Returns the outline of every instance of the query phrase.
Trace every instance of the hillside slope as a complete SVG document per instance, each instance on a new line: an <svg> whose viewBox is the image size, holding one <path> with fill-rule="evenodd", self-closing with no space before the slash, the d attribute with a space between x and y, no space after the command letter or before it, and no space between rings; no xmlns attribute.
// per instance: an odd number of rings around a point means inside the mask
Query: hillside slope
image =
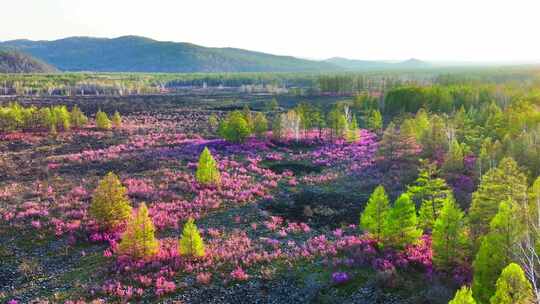
<svg viewBox="0 0 540 304"><path fill-rule="evenodd" d="M52 41L13 40L0 43L0 47L9 47L23 51L55 66L64 71L130 72L279 72L328 71L340 69L331 63L306 60L288 56L280 56L232 48L209 48L188 43L164 42L136 36L124 36L112 39L84 37L73 37Z"/></svg>
<svg viewBox="0 0 540 304"><path fill-rule="evenodd" d="M0 50L0 73L52 73L57 72L57 69L41 61L23 53L17 51L9 50Z"/></svg>

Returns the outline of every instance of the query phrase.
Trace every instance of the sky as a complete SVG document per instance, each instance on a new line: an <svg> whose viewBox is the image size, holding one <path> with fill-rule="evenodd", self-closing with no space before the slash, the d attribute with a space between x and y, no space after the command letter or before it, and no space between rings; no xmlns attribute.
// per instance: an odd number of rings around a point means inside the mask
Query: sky
<svg viewBox="0 0 540 304"><path fill-rule="evenodd" d="M538 20L540 0L369 0L274 0L270 1L244 0L8 0L0 0L2 15L0 19L0 41L16 39L51 40L73 36L116 37L126 35L136 35L165 41L188 42L211 47L232 47L311 59L323 59L333 57L372 60L402 60L414 58L430 61L506 62L511 63L540 62L540 24Z"/></svg>

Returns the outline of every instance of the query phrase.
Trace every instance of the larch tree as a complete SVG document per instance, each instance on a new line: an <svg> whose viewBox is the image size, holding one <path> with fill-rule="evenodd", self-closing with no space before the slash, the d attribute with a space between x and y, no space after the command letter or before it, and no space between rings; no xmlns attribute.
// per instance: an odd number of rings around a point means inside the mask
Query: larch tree
<svg viewBox="0 0 540 304"><path fill-rule="evenodd" d="M71 114L71 124L76 128L80 128L87 124L88 120L88 119L84 113L82 112L78 106L74 106L72 109Z"/></svg>
<svg viewBox="0 0 540 304"><path fill-rule="evenodd" d="M122 122L122 118L119 112L117 111L114 112L112 119L112 126L117 129L121 128Z"/></svg>
<svg viewBox="0 0 540 304"><path fill-rule="evenodd" d="M149 216L147 207L145 203L142 203L137 210L137 213L128 220L126 229L122 236L118 249L120 254L126 255L136 259L148 258L157 254L159 247L159 243L155 237L155 229L152 220Z"/></svg>
<svg viewBox="0 0 540 304"><path fill-rule="evenodd" d="M433 262L438 269L451 270L460 265L466 260L469 246L466 223L463 213L451 197L445 199L439 216L435 222L432 235Z"/></svg>
<svg viewBox="0 0 540 304"><path fill-rule="evenodd" d="M360 139L360 135L357 121L355 115L352 115L352 117L347 129L347 132L346 137L347 141L352 143L356 142Z"/></svg>
<svg viewBox="0 0 540 304"><path fill-rule="evenodd" d="M505 267L497 281L495 294L491 297L490 302L492 304L529 304L534 303L531 284L526 278L522 268L517 263L512 263Z"/></svg>
<svg viewBox="0 0 540 304"><path fill-rule="evenodd" d="M419 172L418 177L413 184L407 187L407 192L416 205L420 207L419 212L419 226L425 230L431 230L434 224L437 219L445 201L453 195L445 180L437 177L437 171L434 164L424 163L423 164Z"/></svg>
<svg viewBox="0 0 540 304"><path fill-rule="evenodd" d="M259 138L263 138L265 134L265 133L268 129L268 122L266 117L262 112L258 112L255 116L253 120L253 128L254 134Z"/></svg>
<svg viewBox="0 0 540 304"><path fill-rule="evenodd" d="M205 255L205 247L202 239L193 219L189 218L183 228L181 239L179 241L179 251L180 255L184 256L197 257L201 257Z"/></svg>
<svg viewBox="0 0 540 304"><path fill-rule="evenodd" d="M471 206L469 210L469 218L472 237L478 247L479 238L488 232L489 228L489 223L498 210L500 202L504 200L511 200L519 206L524 206L527 200L527 178L525 174L521 172L516 162L511 158L503 158L499 164L499 166L490 170L483 176L476 192L473 193Z"/></svg>
<svg viewBox="0 0 540 304"><path fill-rule="evenodd" d="M98 111L96 114L96 119L95 117L96 125L97 129L104 130L110 130L112 126L111 123L111 122L106 113L101 111L102 110L98 110Z"/></svg>
<svg viewBox="0 0 540 304"><path fill-rule="evenodd" d="M383 236L383 229L390 209L389 200L384 188L381 184L374 191L371 195L365 207L360 219L360 227L368 232L376 238L376 240L381 241Z"/></svg>
<svg viewBox="0 0 540 304"><path fill-rule="evenodd" d="M470 288L466 286L462 286L456 293L454 297L451 301L448 302L448 304L475 304L477 303L473 297L472 292Z"/></svg>
<svg viewBox="0 0 540 304"><path fill-rule="evenodd" d="M483 303L488 303L495 290L495 284L498 277L504 267L516 259L516 250L523 231L522 226L518 219L516 204L511 201L504 201L500 203L499 210L490 223L490 230L488 234L482 238L481 244L473 263L474 278L472 287L474 295L478 302Z"/></svg>
<svg viewBox="0 0 540 304"><path fill-rule="evenodd" d="M93 194L92 201L89 210L90 214L102 228L108 229L113 228L120 224L129 218L131 214L131 208L129 200L126 194L127 190L121 183L117 175L111 172L102 179Z"/></svg>
<svg viewBox="0 0 540 304"><path fill-rule="evenodd" d="M372 109L372 110L368 112L365 119L367 128L377 133L378 133L382 130L383 126L383 120L381 112L377 109Z"/></svg>
<svg viewBox="0 0 540 304"><path fill-rule="evenodd" d="M196 179L200 184L205 185L210 185L219 186L221 182L221 176L218 167L217 163L213 157L211 153L206 146L200 155L196 172Z"/></svg>
<svg viewBox="0 0 540 304"><path fill-rule="evenodd" d="M416 209L414 204L410 198L409 195L404 193L395 201L394 205L389 212L383 230L385 241L391 245L397 247L403 247L408 244L414 243L421 235L422 231L417 228L417 222Z"/></svg>

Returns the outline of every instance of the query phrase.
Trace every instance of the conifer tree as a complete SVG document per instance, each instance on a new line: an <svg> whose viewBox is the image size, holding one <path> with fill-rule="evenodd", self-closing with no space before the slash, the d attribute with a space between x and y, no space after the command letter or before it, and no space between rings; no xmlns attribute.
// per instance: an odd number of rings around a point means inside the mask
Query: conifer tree
<svg viewBox="0 0 540 304"><path fill-rule="evenodd" d="M203 151L200 155L197 169L196 174L196 179L200 184L207 185L212 185L219 186L221 181L220 173L216 162L212 155L206 146Z"/></svg>
<svg viewBox="0 0 540 304"><path fill-rule="evenodd" d="M281 115L276 115L273 120L272 123L272 137L273 139L278 141L282 138L283 134L283 124Z"/></svg>
<svg viewBox="0 0 540 304"><path fill-rule="evenodd" d="M482 238L480 248L473 263L474 277L472 288L477 301L481 303L487 303L495 291L495 284L498 277L504 267L513 261L515 249L522 233L521 224L517 220L516 207L512 201L504 201L500 203L499 210L490 223L490 230L488 234Z"/></svg>
<svg viewBox="0 0 540 304"><path fill-rule="evenodd" d="M263 138L265 133L268 129L268 122L265 115L261 112L258 112L253 120L253 130L255 134L258 138Z"/></svg>
<svg viewBox="0 0 540 304"><path fill-rule="evenodd" d="M159 243L155 238L155 229L152 220L149 216L147 207L145 203L142 203L138 209L136 215L130 217L125 232L123 233L121 241L119 245L119 253L130 256L137 259L142 258L147 258L157 254L159 247Z"/></svg>
<svg viewBox="0 0 540 304"><path fill-rule="evenodd" d="M533 303L533 299L532 288L530 283L525 276L523 269L517 263L510 263L502 272L496 283L496 293L491 297L490 302L492 304L528 304Z"/></svg>
<svg viewBox="0 0 540 304"><path fill-rule="evenodd" d="M131 213L131 208L130 203L126 194L127 190L121 183L118 177L114 173L110 172L102 179L93 194L92 200L89 211L91 216L96 220L100 227L107 229L116 227L116 226L130 217Z"/></svg>
<svg viewBox="0 0 540 304"><path fill-rule="evenodd" d="M357 121L355 115L353 115L350 123L347 129L347 138L346 138L348 142L357 142L360 138L359 130Z"/></svg>
<svg viewBox="0 0 540 304"><path fill-rule="evenodd" d="M366 127L371 130L377 133L378 133L382 130L383 126L383 119L380 111L376 109L372 109L374 110L369 111L367 116L365 120L366 120Z"/></svg>
<svg viewBox="0 0 540 304"><path fill-rule="evenodd" d="M511 158L503 158L499 164L499 166L490 170L483 176L477 191L473 193L471 206L469 210L469 218L471 229L472 238L478 243L479 237L487 233L489 227L489 223L499 208L499 202L506 200L512 200L520 206L524 205L526 201L527 191L527 176L520 171L516 162Z"/></svg>
<svg viewBox="0 0 540 304"><path fill-rule="evenodd" d="M108 117L106 113L101 111L102 110L98 110L98 111L96 114L96 119L95 117L96 123L96 127L101 130L110 130L111 128L111 122Z"/></svg>
<svg viewBox="0 0 540 304"><path fill-rule="evenodd" d="M449 173L447 172L458 173L464 171L464 158L468 148L464 144L460 144L455 138L451 143L448 153L446 155L444 163L442 167L443 171Z"/></svg>
<svg viewBox="0 0 540 304"><path fill-rule="evenodd" d="M416 209L414 204L410 198L409 195L404 193L395 201L394 205L390 210L383 229L385 240L391 245L397 247L403 247L416 241L421 236L422 232L421 230L417 228L417 222Z"/></svg>
<svg viewBox="0 0 540 304"><path fill-rule="evenodd" d="M361 213L360 226L361 228L367 231L375 237L379 242L382 238L383 234L383 228L387 219L388 213L390 209L389 200L384 188L381 184L374 191L371 195L368 201L362 214Z"/></svg>
<svg viewBox="0 0 540 304"><path fill-rule="evenodd" d="M179 242L179 252L181 256L201 257L205 255L205 249L203 241L195 224L194 225L194 221L191 217L183 227L182 236Z"/></svg>
<svg viewBox="0 0 540 304"><path fill-rule="evenodd" d="M85 114L81 111L79 107L75 105L72 109L71 114L71 123L75 128L79 128L82 127L87 124L88 120L88 119Z"/></svg>
<svg viewBox="0 0 540 304"><path fill-rule="evenodd" d="M438 269L451 270L462 264L467 257L468 243L466 227L466 223L464 218L464 214L455 203L451 196L445 199L439 216L435 222L432 235L433 262Z"/></svg>
<svg viewBox="0 0 540 304"><path fill-rule="evenodd" d="M117 111L116 110L112 118L112 126L117 129L120 128L121 128L122 122L122 118L119 112Z"/></svg>
<svg viewBox="0 0 540 304"><path fill-rule="evenodd" d="M471 289L466 286L462 286L456 293L454 297L448 304L475 304L477 303L474 298L473 298Z"/></svg>
<svg viewBox="0 0 540 304"><path fill-rule="evenodd" d="M436 177L437 173L435 165L424 162L421 168L418 177L414 183L407 187L407 192L418 207L420 205L419 216L419 227L425 230L431 230L439 215L441 209L445 200L452 196L451 191L444 179Z"/></svg>

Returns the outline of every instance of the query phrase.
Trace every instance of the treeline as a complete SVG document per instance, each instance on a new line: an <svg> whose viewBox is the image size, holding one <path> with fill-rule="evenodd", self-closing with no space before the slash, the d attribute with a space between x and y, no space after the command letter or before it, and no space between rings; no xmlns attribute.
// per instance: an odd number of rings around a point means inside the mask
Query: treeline
<svg viewBox="0 0 540 304"><path fill-rule="evenodd" d="M539 249L540 245L540 193L540 105L539 90L527 85L498 85L486 83L397 87L387 92L384 98L356 97L363 109L380 109L387 121L379 146L378 164L384 173L382 183L394 193L404 192L391 207L381 189L375 191L362 216L362 226L372 234L378 234L385 245L391 246L411 242L418 236L418 229L431 235L433 243L433 260L437 269L455 276L455 270L472 269L472 291L466 288L461 291L461 296L468 295L471 300L465 303L527 303L540 299L538 284L540 269ZM400 221L401 232L396 242L392 228L395 221ZM385 215L376 217L374 211L387 210ZM511 301L499 302L509 294ZM510 281L520 285L502 286ZM391 208L400 209L399 217ZM517 301L515 297L522 297L523 301Z"/></svg>
<svg viewBox="0 0 540 304"><path fill-rule="evenodd" d="M70 112L65 105L60 105L49 107L39 107L32 106L28 107L24 107L16 103L11 103L6 106L0 106L0 132L27 131L47 131L54 134L60 131L68 131L74 128L81 128L87 125L88 121L88 117L82 112L78 106L74 106ZM122 119L119 113L115 112L111 120L106 114L100 110L96 114L96 127L101 130L108 130L113 127L117 128L121 127Z"/></svg>
<svg viewBox="0 0 540 304"><path fill-rule="evenodd" d="M278 112L279 106L277 100L273 99L267 106L267 115L263 112L253 112L246 106L243 111L234 111L230 113L220 121L216 115L212 115L209 119L209 126L223 138L231 142L240 143L245 141L249 136L254 135L259 138L271 137L274 141L291 140L300 141L307 140L311 141L336 140L343 139L349 142L354 142L360 139L359 119L364 127L379 133L383 125L382 114L377 110L371 110L363 111L356 109L354 104L347 102L339 102L328 111L307 102L300 103L296 107L285 112ZM357 118L360 114L362 118Z"/></svg>

